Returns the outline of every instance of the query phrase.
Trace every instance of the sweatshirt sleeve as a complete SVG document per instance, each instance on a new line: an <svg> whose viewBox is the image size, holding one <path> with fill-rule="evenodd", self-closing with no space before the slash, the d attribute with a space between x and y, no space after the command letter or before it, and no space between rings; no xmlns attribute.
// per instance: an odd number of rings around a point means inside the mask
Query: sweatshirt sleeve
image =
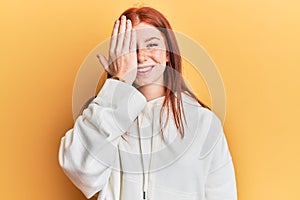
<svg viewBox="0 0 300 200"><path fill-rule="evenodd" d="M108 180L117 155L117 145L121 137L120 136L126 132L137 116L143 109L146 104L146 99L140 92L133 87L125 83L115 80L107 79L101 90L97 96L76 120L72 129L68 130L61 140L58 157L59 163L65 173L75 186L79 188L87 198L91 198L95 194L103 189Z"/></svg>
<svg viewBox="0 0 300 200"><path fill-rule="evenodd" d="M216 132L212 133L214 139L210 141L216 141L211 143L213 144L208 156L209 165L208 169L208 173L205 184L205 195L207 200L237 200L237 195L236 184L234 168L231 155L228 146L223 130L222 126L218 118L214 115L212 124L219 128L214 128Z"/></svg>

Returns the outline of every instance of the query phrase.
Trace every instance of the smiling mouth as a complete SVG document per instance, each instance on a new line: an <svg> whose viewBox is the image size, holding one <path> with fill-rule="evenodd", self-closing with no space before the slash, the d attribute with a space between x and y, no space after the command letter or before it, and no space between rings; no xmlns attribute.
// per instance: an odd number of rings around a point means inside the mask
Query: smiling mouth
<svg viewBox="0 0 300 200"><path fill-rule="evenodd" d="M147 67L138 68L137 71L137 75L139 76L143 76L149 74L152 70L154 66L149 66Z"/></svg>

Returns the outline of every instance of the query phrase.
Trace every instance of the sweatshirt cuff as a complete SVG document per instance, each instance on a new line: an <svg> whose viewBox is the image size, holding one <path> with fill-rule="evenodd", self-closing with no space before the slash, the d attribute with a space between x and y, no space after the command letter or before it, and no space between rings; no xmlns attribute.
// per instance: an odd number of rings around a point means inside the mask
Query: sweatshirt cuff
<svg viewBox="0 0 300 200"><path fill-rule="evenodd" d="M97 97L92 101L99 105L108 108L112 108L112 125L116 126L119 131L118 135L124 134L128 130L130 126L138 115L144 108L146 105L147 101L144 95L141 93L134 87L126 83L117 80L111 79L107 79L104 84ZM114 139L117 137L113 135L110 139ZM101 120L100 123L101 125Z"/></svg>

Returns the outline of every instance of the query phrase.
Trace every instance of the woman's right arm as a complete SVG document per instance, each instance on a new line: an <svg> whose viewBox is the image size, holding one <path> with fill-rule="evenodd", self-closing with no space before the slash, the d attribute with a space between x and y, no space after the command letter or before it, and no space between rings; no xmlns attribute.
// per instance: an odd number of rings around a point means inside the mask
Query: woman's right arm
<svg viewBox="0 0 300 200"><path fill-rule="evenodd" d="M103 189L109 178L117 153L117 145L120 139L120 136L126 132L137 116L142 110L146 104L146 98L136 89L130 85L117 80L107 79L101 90L97 96L76 120L73 128L67 131L64 137L62 137L59 150L59 163L65 173L69 178L84 194L87 198L91 198L95 194Z"/></svg>

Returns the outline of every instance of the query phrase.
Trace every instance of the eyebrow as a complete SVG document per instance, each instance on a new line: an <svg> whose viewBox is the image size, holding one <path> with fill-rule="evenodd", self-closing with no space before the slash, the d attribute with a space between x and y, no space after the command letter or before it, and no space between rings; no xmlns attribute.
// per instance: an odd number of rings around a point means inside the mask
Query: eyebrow
<svg viewBox="0 0 300 200"><path fill-rule="evenodd" d="M154 39L161 40L157 37L151 37L145 40L145 42L147 42Z"/></svg>

